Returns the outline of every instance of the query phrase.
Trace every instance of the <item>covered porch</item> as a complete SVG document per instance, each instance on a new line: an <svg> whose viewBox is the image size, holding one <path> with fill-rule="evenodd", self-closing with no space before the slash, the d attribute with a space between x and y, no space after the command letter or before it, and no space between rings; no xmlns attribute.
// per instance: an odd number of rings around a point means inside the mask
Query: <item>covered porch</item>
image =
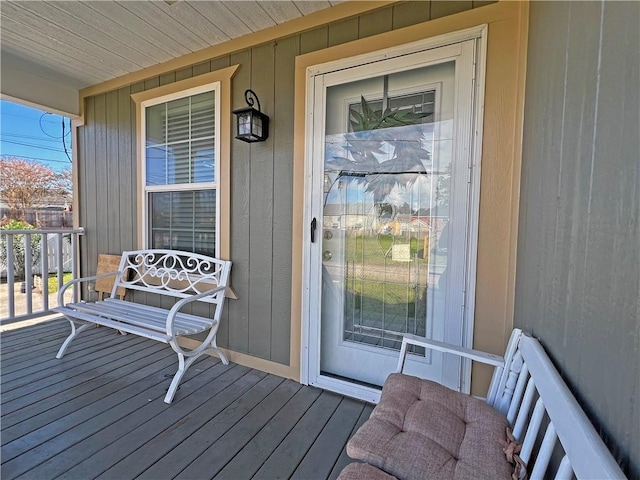
<svg viewBox="0 0 640 480"><path fill-rule="evenodd" d="M335 478L350 460L345 453L345 443L370 414L372 405L237 364L223 365L217 358L207 357L196 363L188 372L171 406L161 401L176 369L175 353L164 345L132 335L122 336L112 329L96 328L86 333L73 344L63 359L55 360L55 353L70 330L67 320L54 319L21 328L4 327L1 338L2 386L2 475L3 479L170 478L265 478Z"/></svg>
<svg viewBox="0 0 640 480"><path fill-rule="evenodd" d="M464 291L460 310L471 313L465 345L500 354L513 326L538 338L628 477L640 479L640 358L639 191L639 3L606 0L562 2L460 1L296 2L52 2L2 1L2 96L74 116L73 129L75 276L93 275L99 254L118 254L149 244L151 191L145 182L143 103L172 89L186 91L200 83L223 82L219 167L219 256L233 261L232 285L237 298L228 300L219 334L220 345L230 351L230 367L210 357L195 364L170 407L160 401L173 371L174 354L162 346L100 328L80 338L61 362L53 358L69 327L61 319L10 330L22 320L49 312L53 302L33 296L27 275L24 295L15 284L11 295L26 296L24 318L7 302L2 337L2 478L254 478L334 478L347 462L344 443L370 413L373 405L309 386L308 348L309 313L322 307L306 300L304 288L314 284L306 267L311 247L305 165L306 69L358 55L371 54L486 25L487 51L481 129L472 131L482 158L474 167L478 184L477 255L465 253L465 262L473 267L474 294ZM268 141L250 145L234 140L231 110L243 106L245 90L256 89L272 122ZM469 373L471 394L483 395L489 372L475 368Z"/></svg>

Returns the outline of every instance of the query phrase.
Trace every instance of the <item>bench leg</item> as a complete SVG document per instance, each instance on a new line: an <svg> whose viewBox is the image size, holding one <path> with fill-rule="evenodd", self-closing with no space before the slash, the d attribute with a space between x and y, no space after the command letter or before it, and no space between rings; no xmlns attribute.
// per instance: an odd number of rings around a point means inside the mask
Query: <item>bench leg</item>
<svg viewBox="0 0 640 480"><path fill-rule="evenodd" d="M179 361L179 365L176 374L175 374L164 399L164 402L170 405L178 388L179 384L187 370L201 355L190 357L185 360L185 356L181 353L177 353Z"/></svg>
<svg viewBox="0 0 640 480"><path fill-rule="evenodd" d="M76 328L75 324L72 320L67 317L71 325L71 329L72 329L71 333L64 342L60 348L56 356L57 359L61 359L64 355L71 341L83 331L90 327L92 324L87 323L79 326L80 327Z"/></svg>
<svg viewBox="0 0 640 480"><path fill-rule="evenodd" d="M228 365L229 361L224 353L217 347L215 335L208 348L197 352L192 356L187 357L182 353L178 344L173 342L174 341L169 342L171 346L177 354L179 363L177 372L175 374L164 399L165 403L170 404L186 371L195 361L210 350L213 350L220 358L224 365Z"/></svg>
<svg viewBox="0 0 640 480"><path fill-rule="evenodd" d="M214 336L214 338L211 342L211 347L207 350L213 350L219 357L224 365L228 365L229 361L225 354L217 347L216 339Z"/></svg>

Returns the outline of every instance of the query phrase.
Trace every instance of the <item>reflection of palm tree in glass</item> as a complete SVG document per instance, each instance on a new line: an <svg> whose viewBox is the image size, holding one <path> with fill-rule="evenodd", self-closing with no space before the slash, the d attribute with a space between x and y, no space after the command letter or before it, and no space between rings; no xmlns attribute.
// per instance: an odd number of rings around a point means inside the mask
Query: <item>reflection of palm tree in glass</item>
<svg viewBox="0 0 640 480"><path fill-rule="evenodd" d="M375 203L382 202L396 185L409 186L414 182L420 173L426 173L425 163L431 160L431 153L424 147L427 130L431 128L426 124L421 124L422 119L431 114L389 108L373 110L365 99L361 97L360 112L355 108L350 108L350 127L352 131L341 135L342 141L340 147L334 145L326 161L326 170L337 172L339 177L347 177L353 181L366 183L366 191L373 193Z"/></svg>

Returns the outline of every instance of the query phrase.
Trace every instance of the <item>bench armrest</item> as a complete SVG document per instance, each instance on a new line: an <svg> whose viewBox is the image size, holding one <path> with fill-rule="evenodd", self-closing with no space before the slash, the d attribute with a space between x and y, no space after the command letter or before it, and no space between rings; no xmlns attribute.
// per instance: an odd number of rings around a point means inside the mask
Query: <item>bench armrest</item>
<svg viewBox="0 0 640 480"><path fill-rule="evenodd" d="M410 334L404 334L397 369L397 373L402 373L406 358L408 345L420 346L429 349L452 354L497 367L504 367L504 358L500 356L485 352L453 345Z"/></svg>
<svg viewBox="0 0 640 480"><path fill-rule="evenodd" d="M115 271L92 276L88 277L83 277L72 280L64 284L58 293L58 304L61 308L65 306L64 299L64 294L67 289L71 286L75 284L83 283L97 280L98 279L117 275L121 273L119 271Z"/></svg>
<svg viewBox="0 0 640 480"><path fill-rule="evenodd" d="M217 288L193 295L184 298L175 303L169 312L166 323L166 333L171 336L172 340L176 342L176 336L173 330L173 325L175 317L181 308L187 304L208 296L212 296L216 295L220 292L223 292L223 301L224 299L224 293L226 290L226 286L219 286ZM217 304L216 308L220 308Z"/></svg>

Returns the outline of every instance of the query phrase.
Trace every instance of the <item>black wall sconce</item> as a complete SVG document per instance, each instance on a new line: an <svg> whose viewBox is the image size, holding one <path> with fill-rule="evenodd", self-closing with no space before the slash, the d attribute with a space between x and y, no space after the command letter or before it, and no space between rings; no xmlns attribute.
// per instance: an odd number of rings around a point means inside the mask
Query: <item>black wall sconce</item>
<svg viewBox="0 0 640 480"><path fill-rule="evenodd" d="M250 88L245 91L245 100L249 106L241 109L234 110L232 113L237 116L237 134L235 138L250 143L263 141L268 138L269 117L260 111L260 103L258 97ZM254 98L257 103L258 109L253 108L254 102Z"/></svg>

